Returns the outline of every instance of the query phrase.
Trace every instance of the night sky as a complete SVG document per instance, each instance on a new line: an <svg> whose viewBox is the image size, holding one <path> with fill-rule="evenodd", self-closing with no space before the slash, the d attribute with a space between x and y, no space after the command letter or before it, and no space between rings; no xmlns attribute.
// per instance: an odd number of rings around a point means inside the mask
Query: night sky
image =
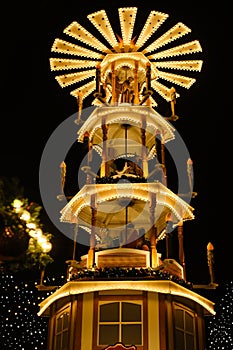
<svg viewBox="0 0 233 350"><path fill-rule="evenodd" d="M229 40L226 36L230 27L230 23L227 18L227 9L222 10L201 1L146 1L90 1L91 5L78 1L64 1L59 4L55 1L49 1L49 5L44 1L32 2L28 5L20 3L14 4L9 1L1 15L1 98L1 129L0 176L17 176L25 189L25 196L36 202L41 203L38 174L42 152L51 134L65 119L77 112L77 104L75 98L70 95L68 88L62 89L54 78L55 74L50 71L49 57L52 57L51 48L55 38L64 38L63 30L73 21L77 21L94 34L96 30L85 16L91 13L105 8L113 27L118 16L117 7L137 6L141 22L143 24L152 9L169 14L164 30L169 28L180 21L192 29L190 40L199 40L202 47L201 59L203 59L202 72L196 74L196 83L188 90L178 87L177 89L181 96L177 101L176 109L179 119L173 124L183 139L193 160L194 176L194 189L199 195L190 203L195 209L195 220L184 225L185 250L188 280L208 284L210 280L208 273L206 250L207 243L211 241L215 248L215 256L216 282L220 283L230 278L227 266L230 261L230 246L229 237L231 228L225 228L229 213L224 213L225 206L223 201L228 190L227 167L224 157L227 153L225 132L231 112L230 103L230 76L232 72L228 70L228 50ZM44 220L50 231L54 234L52 254L56 261L51 268L65 265L64 261L72 257L72 242L54 227L44 211ZM157 108L161 114L166 113L169 105L163 103ZM190 59L196 59L194 54ZM76 164L78 168L78 155Z"/></svg>

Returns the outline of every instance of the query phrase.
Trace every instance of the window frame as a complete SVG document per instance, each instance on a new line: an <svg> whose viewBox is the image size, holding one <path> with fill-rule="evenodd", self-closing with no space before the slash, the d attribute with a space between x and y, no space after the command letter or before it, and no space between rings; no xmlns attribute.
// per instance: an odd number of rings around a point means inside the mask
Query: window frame
<svg viewBox="0 0 233 350"><path fill-rule="evenodd" d="M71 305L69 304L64 307L56 314L54 322L54 344L53 349L58 350L69 350L69 334L70 328L71 310ZM59 318L61 318L64 314L68 314L67 326L65 328L63 322L62 325L61 330L57 331L57 327ZM68 335L66 348L62 347L62 339L64 335L64 334L66 331ZM60 336L61 334L61 338L59 348L57 348L57 344L58 336Z"/></svg>
<svg viewBox="0 0 233 350"><path fill-rule="evenodd" d="M142 343L141 345L131 344L129 345L135 345L137 348L137 350L147 350L147 342L145 341L146 337L145 335L147 330L147 298L142 295L104 295L100 295L99 296L97 292L95 296L94 319L94 324L97 325L93 331L93 350L101 350L106 347L114 344L107 344L99 345L99 324L100 326L99 318L100 306L106 304L114 302L118 302L122 304L123 302L127 302L139 305L141 306L141 320L138 324L141 323L141 337ZM122 324L129 324L129 322L120 322L120 326ZM136 322L130 322L130 324L136 324ZM119 338L117 342L122 342Z"/></svg>
<svg viewBox="0 0 233 350"><path fill-rule="evenodd" d="M173 304L173 308L174 318L173 316L174 324L174 343L175 345L177 341L176 334L177 336L177 331L182 332L184 341L184 349L182 350L187 350L189 349L189 345L187 343L187 336L192 336L193 340L193 344L194 346L193 350L198 350L197 343L197 336L196 331L197 333L197 327L196 323L197 315L196 311L189 308L179 303L175 302ZM182 311L183 313L183 327L178 326L176 323L176 311ZM192 317L192 321L193 329L192 331L188 330L187 331L186 322L186 315L188 315Z"/></svg>

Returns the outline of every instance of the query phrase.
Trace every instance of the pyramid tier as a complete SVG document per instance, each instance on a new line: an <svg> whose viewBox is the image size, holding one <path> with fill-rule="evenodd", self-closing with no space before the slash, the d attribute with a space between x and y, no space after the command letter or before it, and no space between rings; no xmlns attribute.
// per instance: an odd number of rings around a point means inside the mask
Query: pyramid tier
<svg viewBox="0 0 233 350"><path fill-rule="evenodd" d="M85 185L66 205L61 211L61 222L77 223L90 233L94 224L97 238L101 239L101 234L107 230L112 239L119 239L121 233L127 224L132 223L136 229L144 228L145 232L149 231L152 226L156 228L157 239L163 238L165 234L166 222L167 215L171 214L170 219L175 227L181 222L194 219L193 208L178 196L171 191L165 186L159 182L151 183L133 183L121 181L115 184L95 184ZM93 225L93 214L95 217L95 221Z"/></svg>
<svg viewBox="0 0 233 350"><path fill-rule="evenodd" d="M136 154L140 156L142 151L142 138L145 138L144 145L147 150L147 156L149 160L156 153L156 138L159 137L161 142L165 143L174 139L174 127L158 113L152 109L146 106L137 106L125 103L115 106L97 107L84 123L78 132L78 142L84 142L85 135L88 133L92 147L102 156L103 140L107 141L107 147L108 151L106 156L111 158L113 153L109 151L114 149L114 158L121 157L126 155L130 156ZM104 131L105 135L103 133L104 125L108 129Z"/></svg>

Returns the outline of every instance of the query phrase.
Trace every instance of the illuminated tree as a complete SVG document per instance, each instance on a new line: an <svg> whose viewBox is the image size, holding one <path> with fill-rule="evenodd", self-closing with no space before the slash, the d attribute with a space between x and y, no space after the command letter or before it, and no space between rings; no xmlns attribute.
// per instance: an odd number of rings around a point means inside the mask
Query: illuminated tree
<svg viewBox="0 0 233 350"><path fill-rule="evenodd" d="M232 350L233 348L233 288L233 281L228 281L223 287L221 293L222 294L216 304L216 315L207 322L208 346L208 350L217 350L221 349L228 350Z"/></svg>
<svg viewBox="0 0 233 350"><path fill-rule="evenodd" d="M52 257L49 255L52 245L50 241L52 236L49 232L43 232L43 226L40 220L40 214L42 207L34 202L29 202L29 200L23 196L23 189L17 178L0 178L0 259L2 266L5 270L10 270L14 271L37 268L43 271L47 265L53 261Z"/></svg>

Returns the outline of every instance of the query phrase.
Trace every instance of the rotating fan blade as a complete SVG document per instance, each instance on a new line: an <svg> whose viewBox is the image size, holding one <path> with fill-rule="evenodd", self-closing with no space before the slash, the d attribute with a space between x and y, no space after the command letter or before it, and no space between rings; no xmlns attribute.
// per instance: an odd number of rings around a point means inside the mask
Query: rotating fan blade
<svg viewBox="0 0 233 350"><path fill-rule="evenodd" d="M95 90L96 86L95 81L92 81L88 83L79 88L76 89L70 92L71 95L77 98L78 98L80 93L82 94L82 98L84 99L85 98L89 95Z"/></svg>
<svg viewBox="0 0 233 350"><path fill-rule="evenodd" d="M187 54L190 54L203 51L202 50L199 41L195 40L196 41L189 42L185 44L177 46L173 48L163 51L160 52L156 54L153 54L149 56L146 57L151 60L156 60L162 58L170 57L175 56Z"/></svg>
<svg viewBox="0 0 233 350"><path fill-rule="evenodd" d="M151 95L149 98L151 106L153 107L157 107L159 105L157 103Z"/></svg>
<svg viewBox="0 0 233 350"><path fill-rule="evenodd" d="M198 71L200 72L202 67L203 61L201 60L188 60L186 61L171 61L155 62L151 62L152 66L153 66L156 68L166 68L182 70L194 71Z"/></svg>
<svg viewBox="0 0 233 350"><path fill-rule="evenodd" d="M96 71L97 70L88 70L84 71L75 73L68 74L56 76L55 78L58 82L61 87L65 87L79 82L92 77L95 77Z"/></svg>
<svg viewBox="0 0 233 350"><path fill-rule="evenodd" d="M162 84L155 80L151 82L151 85L155 91L161 95L167 102L170 102L171 100L171 93L170 88L168 88ZM178 93L177 95L176 93L176 97L179 97Z"/></svg>
<svg viewBox="0 0 233 350"><path fill-rule="evenodd" d="M160 12L155 11L151 11L150 15L149 15L145 24L135 44L136 48L142 47L144 44L152 35L163 23L168 17L168 15Z"/></svg>
<svg viewBox="0 0 233 350"><path fill-rule="evenodd" d="M188 27L183 24L183 23L180 22L178 23L168 31L160 37L150 45L143 50L142 52L145 54L149 52L155 51L157 49L185 35L191 31Z"/></svg>
<svg viewBox="0 0 233 350"><path fill-rule="evenodd" d="M166 72L158 71L158 77L171 82L175 84L179 85L186 88L190 88L192 84L196 81L196 79L187 77L180 75L178 75Z"/></svg>
<svg viewBox="0 0 233 350"><path fill-rule="evenodd" d="M50 58L50 66L52 71L59 70L78 69L82 68L86 68L97 67L95 66L99 63L97 61L85 60L68 59Z"/></svg>
<svg viewBox="0 0 233 350"><path fill-rule="evenodd" d="M120 22L122 37L123 41L123 45L127 47L128 45L129 47L131 42L134 26L137 12L137 8L135 7L130 7L128 8L120 8L118 9Z"/></svg>
<svg viewBox="0 0 233 350"><path fill-rule="evenodd" d="M68 35L92 47L93 47L99 51L102 51L106 53L111 53L111 51L103 44L89 32L77 22L73 21L67 28L65 28L63 32Z"/></svg>
<svg viewBox="0 0 233 350"><path fill-rule="evenodd" d="M64 53L70 55L74 55L78 56L91 58L96 59L103 59L104 57L104 55L85 48L68 42L60 39L55 39L51 51L53 52Z"/></svg>
<svg viewBox="0 0 233 350"><path fill-rule="evenodd" d="M106 13L105 10L101 10L101 11L96 12L89 15L87 17L91 22L103 36L114 49L118 45L118 43L112 28Z"/></svg>
<svg viewBox="0 0 233 350"><path fill-rule="evenodd" d="M97 98L93 95L94 104L115 102L111 98L112 92L109 86L111 86L111 75L115 69L114 75L125 67L132 73L137 64L138 73L142 74L140 82L139 93L142 105L147 101L152 107L157 106L157 102L150 96L148 100L143 101L143 95L145 67L150 64L151 68L150 75L151 87L167 101L172 102L171 97L171 90L157 80L163 79L186 88L189 88L196 80L196 79L166 72L167 69L190 71L201 71L203 61L199 60L169 61L170 57L193 54L202 51L200 43L196 40L180 45L171 48L163 51L157 49L182 37L192 31L181 22L179 22L153 41L152 36L169 16L164 13L156 11L151 11L139 34L134 33L137 13L138 9L135 7L118 8L119 21L122 38L119 37L110 22L106 12L102 10L89 14L87 17L94 26L103 37L104 43L75 21L74 21L62 31L73 38L85 44L84 47L61 39L55 39L51 49L52 52L73 56L77 56L78 59L64 58L50 58L50 67L52 71L63 71L73 70L73 73L58 75L55 77L61 87L77 83L79 87L69 93L77 98L82 95L82 100L96 89L96 83L95 79L97 66L101 66L101 73L100 78L102 83L106 85L106 95L103 101ZM142 51L142 47L148 40L150 39L150 44ZM82 81L93 78L93 81L87 83L82 86ZM158 53L150 53L156 50ZM166 71L159 71L164 68ZM175 97L180 97L177 93ZM167 60L162 62L163 58Z"/></svg>

